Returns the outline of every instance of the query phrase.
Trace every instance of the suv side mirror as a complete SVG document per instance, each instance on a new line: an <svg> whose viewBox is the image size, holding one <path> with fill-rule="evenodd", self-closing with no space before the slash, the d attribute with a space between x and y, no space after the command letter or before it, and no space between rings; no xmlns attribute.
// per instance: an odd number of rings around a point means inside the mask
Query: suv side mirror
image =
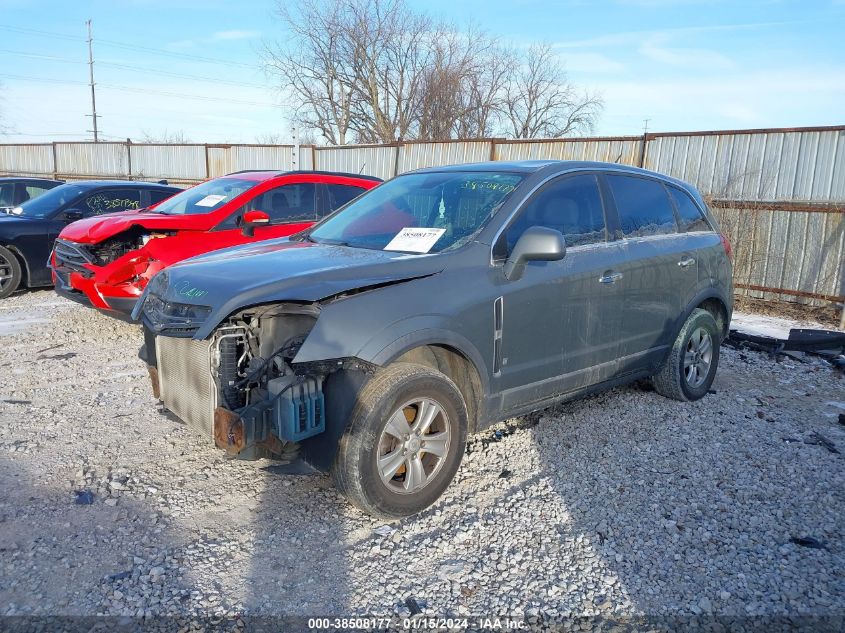
<svg viewBox="0 0 845 633"><path fill-rule="evenodd" d="M84 213L80 209L72 208L65 211L63 215L65 220L69 222L73 222L84 218Z"/></svg>
<svg viewBox="0 0 845 633"><path fill-rule="evenodd" d="M253 237L255 228L258 226L264 226L269 224L270 218L268 214L259 210L252 210L244 213L243 218L243 225L242 234L247 237Z"/></svg>
<svg viewBox="0 0 845 633"><path fill-rule="evenodd" d="M528 261L557 261L564 258L566 251L566 245L564 237L560 232L546 227L534 226L524 231L504 265L503 272L507 280L516 280L522 275L525 265Z"/></svg>

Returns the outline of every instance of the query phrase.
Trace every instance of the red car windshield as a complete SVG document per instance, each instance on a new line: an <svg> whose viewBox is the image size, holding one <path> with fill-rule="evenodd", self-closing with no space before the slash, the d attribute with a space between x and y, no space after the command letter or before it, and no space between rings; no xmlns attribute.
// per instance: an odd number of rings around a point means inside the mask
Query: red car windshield
<svg viewBox="0 0 845 633"><path fill-rule="evenodd" d="M205 182L179 193L165 200L156 206L152 210L158 213L173 215L184 215L205 214L214 211L244 192L258 185L260 181L225 177Z"/></svg>

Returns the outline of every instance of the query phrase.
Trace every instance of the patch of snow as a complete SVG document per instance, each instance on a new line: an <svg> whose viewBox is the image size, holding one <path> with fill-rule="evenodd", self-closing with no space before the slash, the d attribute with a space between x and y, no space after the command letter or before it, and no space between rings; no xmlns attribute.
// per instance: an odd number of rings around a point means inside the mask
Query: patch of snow
<svg viewBox="0 0 845 633"><path fill-rule="evenodd" d="M34 325L49 322L49 319L41 318L5 318L0 320L0 336L4 336L14 334L25 330Z"/></svg>
<svg viewBox="0 0 845 633"><path fill-rule="evenodd" d="M788 338L790 329L817 329L830 330L831 328L817 322L809 321L802 321L781 317L758 314L744 313L734 311L730 328L750 335L765 336L783 340Z"/></svg>

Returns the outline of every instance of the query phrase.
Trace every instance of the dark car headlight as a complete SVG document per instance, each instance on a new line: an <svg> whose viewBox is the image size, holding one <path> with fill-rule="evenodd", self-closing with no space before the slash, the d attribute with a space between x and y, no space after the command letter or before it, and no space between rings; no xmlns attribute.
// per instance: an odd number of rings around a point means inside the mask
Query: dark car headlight
<svg viewBox="0 0 845 633"><path fill-rule="evenodd" d="M148 294L144 302L142 312L145 322L150 329L157 333L162 333L172 336L191 336L211 313L211 307L207 306L166 301L156 294Z"/></svg>

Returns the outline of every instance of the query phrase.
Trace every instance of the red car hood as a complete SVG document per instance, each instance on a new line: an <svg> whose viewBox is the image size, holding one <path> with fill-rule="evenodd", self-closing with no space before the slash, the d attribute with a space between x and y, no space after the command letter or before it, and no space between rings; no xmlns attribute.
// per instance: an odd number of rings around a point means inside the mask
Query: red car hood
<svg viewBox="0 0 845 633"><path fill-rule="evenodd" d="M89 244L98 243L134 226L138 226L153 230L207 230L213 227L215 221L208 215L168 215L151 212L117 212L119 213L106 214L80 220L70 224L62 230L59 237L72 241Z"/></svg>

